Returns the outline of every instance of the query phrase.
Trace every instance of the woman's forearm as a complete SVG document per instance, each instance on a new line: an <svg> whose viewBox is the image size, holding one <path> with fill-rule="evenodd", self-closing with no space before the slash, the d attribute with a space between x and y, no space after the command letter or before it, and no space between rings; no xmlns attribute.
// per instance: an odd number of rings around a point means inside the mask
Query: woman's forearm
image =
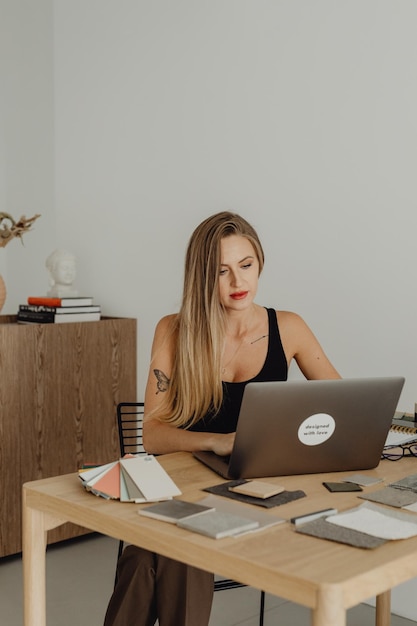
<svg viewBox="0 0 417 626"><path fill-rule="evenodd" d="M208 450L224 455L230 454L233 445L234 433L228 434L223 434L200 432L196 432L178 428L151 418L145 421L143 425L143 442L145 450L150 454L163 454L181 451L187 451L191 452L201 450Z"/></svg>

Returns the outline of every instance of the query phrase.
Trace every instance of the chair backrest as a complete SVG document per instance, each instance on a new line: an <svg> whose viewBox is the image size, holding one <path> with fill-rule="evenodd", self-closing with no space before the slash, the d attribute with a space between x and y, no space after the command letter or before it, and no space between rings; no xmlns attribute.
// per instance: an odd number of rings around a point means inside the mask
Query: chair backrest
<svg viewBox="0 0 417 626"><path fill-rule="evenodd" d="M122 402L117 405L117 416L120 448L121 456L130 453L132 454L145 453L143 445L142 430L143 426L144 402Z"/></svg>

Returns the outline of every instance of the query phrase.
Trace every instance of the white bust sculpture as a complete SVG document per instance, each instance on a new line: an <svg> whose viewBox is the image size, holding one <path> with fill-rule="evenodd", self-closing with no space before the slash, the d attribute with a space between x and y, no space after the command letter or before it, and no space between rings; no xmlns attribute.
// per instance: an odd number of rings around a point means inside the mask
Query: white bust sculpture
<svg viewBox="0 0 417 626"><path fill-rule="evenodd" d="M73 285L76 275L76 259L74 255L62 249L57 249L48 256L45 263L50 275L50 283L51 287L46 295L52 297L72 297L80 295Z"/></svg>

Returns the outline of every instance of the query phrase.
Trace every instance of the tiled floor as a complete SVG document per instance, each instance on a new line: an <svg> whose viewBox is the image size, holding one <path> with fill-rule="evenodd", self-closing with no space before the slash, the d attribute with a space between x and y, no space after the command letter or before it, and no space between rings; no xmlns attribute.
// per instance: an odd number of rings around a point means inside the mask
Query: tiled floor
<svg viewBox="0 0 417 626"><path fill-rule="evenodd" d="M104 615L113 585L117 548L117 542L107 537L93 535L84 539L65 543L48 549L47 558L47 626L102 626ZM260 595L259 591L249 588L234 589L215 593L210 626L257 626ZM22 566L20 557L10 557L0 560L0 626L22 626L23 621L22 598ZM310 614L308 609L272 596L267 596L264 626L310 626ZM375 622L375 612L373 607L363 604L348 611L348 626L373 626ZM391 626L416 626L416 622L393 615Z"/></svg>

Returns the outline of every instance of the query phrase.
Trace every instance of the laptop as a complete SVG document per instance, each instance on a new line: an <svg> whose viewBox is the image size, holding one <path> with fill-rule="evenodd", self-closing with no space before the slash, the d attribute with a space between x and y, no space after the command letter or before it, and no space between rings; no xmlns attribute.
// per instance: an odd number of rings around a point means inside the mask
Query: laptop
<svg viewBox="0 0 417 626"><path fill-rule="evenodd" d="M301 381L251 382L246 385L241 406L233 450L230 457L218 456L212 452L202 451L193 453L197 459L225 478L230 479L250 478L371 469L378 465L405 380L402 376L374 378Z"/></svg>

